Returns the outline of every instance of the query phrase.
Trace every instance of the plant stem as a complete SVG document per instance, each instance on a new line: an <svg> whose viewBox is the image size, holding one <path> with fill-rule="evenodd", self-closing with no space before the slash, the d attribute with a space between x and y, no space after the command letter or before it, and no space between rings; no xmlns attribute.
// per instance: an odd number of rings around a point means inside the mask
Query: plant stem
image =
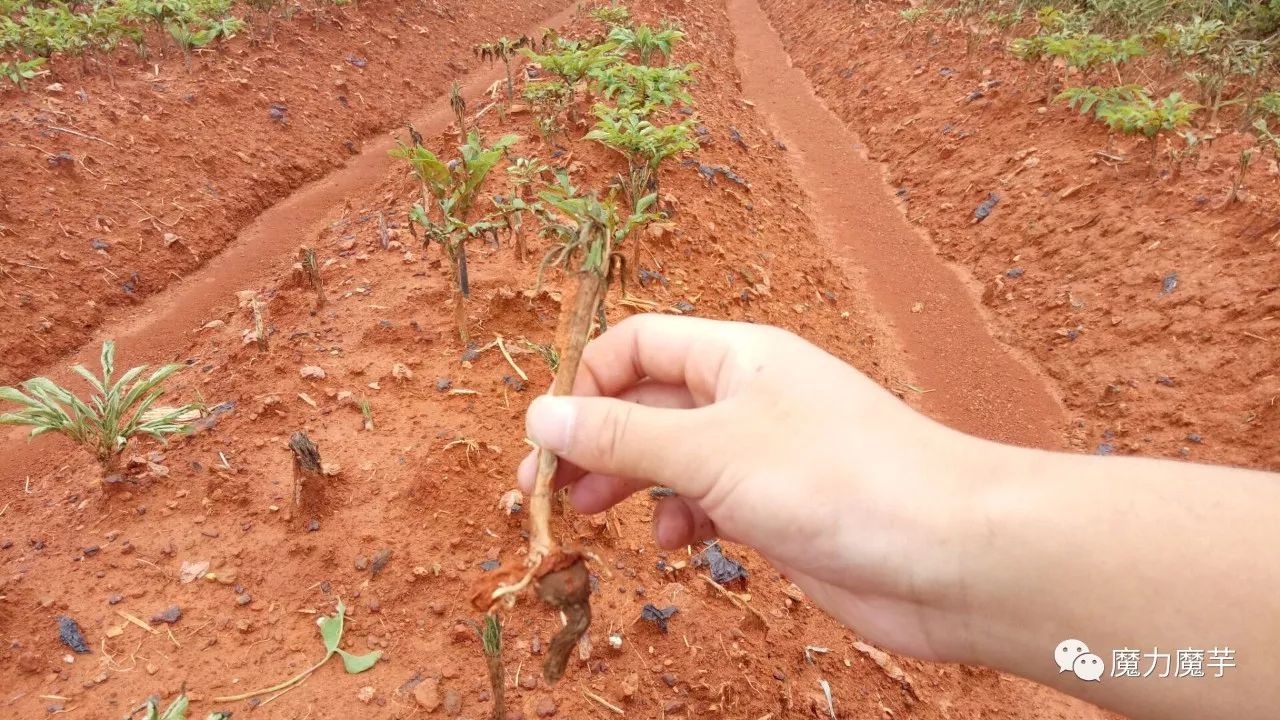
<svg viewBox="0 0 1280 720"><path fill-rule="evenodd" d="M560 351L560 361L549 394L559 396L570 395L596 310L603 297L606 284L604 275L592 272L576 272L577 287L571 302L564 305L560 314L556 345ZM550 532L552 484L559 461L554 453L540 449L538 455L538 469L530 502L530 562L535 563L555 552L558 547ZM583 223L584 230L589 229L590 223Z"/></svg>
<svg viewBox="0 0 1280 720"><path fill-rule="evenodd" d="M290 679L271 687L232 696L215 697L212 702L233 702L271 693L286 689L300 682L324 665L332 656L334 652L329 652L316 664Z"/></svg>

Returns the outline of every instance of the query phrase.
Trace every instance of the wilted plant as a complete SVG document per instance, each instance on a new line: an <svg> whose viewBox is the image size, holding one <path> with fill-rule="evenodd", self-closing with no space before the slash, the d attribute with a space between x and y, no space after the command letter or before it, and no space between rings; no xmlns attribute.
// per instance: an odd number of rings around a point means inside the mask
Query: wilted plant
<svg viewBox="0 0 1280 720"><path fill-rule="evenodd" d="M514 40L504 36L492 42L478 44L474 47L474 51L481 60L492 62L499 59L504 65L506 77L506 96L508 105L514 101L514 87L511 66L511 59L516 56L518 49L530 45L530 40L526 35Z"/></svg>
<svg viewBox="0 0 1280 720"><path fill-rule="evenodd" d="M1280 133L1271 130L1266 119L1259 118L1253 123L1253 127L1257 133L1260 140L1265 141L1276 157L1277 162L1280 162ZM1276 129L1280 132L1280 127Z"/></svg>
<svg viewBox="0 0 1280 720"><path fill-rule="evenodd" d="M612 28L607 37L608 42L616 44L620 53L636 53L642 65L650 65L655 53L669 59L675 44L684 37L684 33L669 22L665 21L658 29L645 25L633 27L619 26Z"/></svg>
<svg viewBox="0 0 1280 720"><path fill-rule="evenodd" d="M391 152L392 156L407 160L423 184L424 203L414 205L410 211L410 220L424 229L424 244L429 246L432 241L441 244L450 263L453 282L455 320L463 343L469 340L465 310L465 299L470 296L467 272L466 240L487 233L495 233L503 224L495 213L472 221L470 213L476 194L488 174L509 148L521 139L516 135L506 135L489 147L484 146L478 133L472 132L461 147L459 159L446 164L414 138L412 146L401 144ZM428 195L431 203L424 202Z"/></svg>
<svg viewBox="0 0 1280 720"><path fill-rule="evenodd" d="M269 687L235 695L212 698L216 702L233 702L259 696L281 692L301 683L331 659L335 654L341 657L344 668L348 674L358 674L372 668L381 656L381 651L376 651L363 655L354 655L339 648L344 631L345 604L339 599L336 605L336 613L332 616L320 616L317 621L326 653L321 660L290 679Z"/></svg>
<svg viewBox="0 0 1280 720"><path fill-rule="evenodd" d="M646 213L657 198L653 194L641 199L632 215L622 216L612 195L602 201L596 194L581 195L564 174L560 175L556 186L540 195L551 210L546 219L546 232L559 240L544 260L542 267L555 266L563 268L575 282L572 290L565 290L555 339L560 359L550 391L552 395L569 395L595 317L603 314L603 304L611 268L615 266L614 249L630 232L647 221ZM543 667L544 679L552 685L563 676L569 655L590 624L591 581L582 554L563 549L552 536L550 528L552 482L559 461L551 451L539 450L537 475L529 504L530 532L525 571L494 573L477 590L472 602L487 614L501 602L514 603L516 596L532 583L540 598L562 613L566 624L552 640Z"/></svg>
<svg viewBox="0 0 1280 720"><path fill-rule="evenodd" d="M178 364L163 365L146 378L141 379L148 366L137 366L113 380L115 345L112 340L103 343L100 359L101 376L96 376L80 364L71 368L86 381L95 393L87 402L45 377L34 378L21 384L21 390L13 387L0 387L0 399L23 406L19 411L0 414L0 424L32 427L31 438L53 432L62 433L94 454L104 472L109 474L117 469L120 457L129 440L138 435L148 435L164 443L168 435L189 431L188 422L198 416L199 404L187 404L180 407L156 407L155 403L164 393L163 382L185 366Z"/></svg>
<svg viewBox="0 0 1280 720"><path fill-rule="evenodd" d="M468 132L466 126L466 103L463 97L460 84L455 80L451 85L449 98L451 108L454 113L457 123L460 138L465 140L468 136Z"/></svg>
<svg viewBox="0 0 1280 720"><path fill-rule="evenodd" d="M1239 157L1237 171L1227 198L1227 203L1233 203L1243 199L1242 191L1246 174L1249 167L1252 163L1255 152L1253 148L1245 148L1241 152Z"/></svg>

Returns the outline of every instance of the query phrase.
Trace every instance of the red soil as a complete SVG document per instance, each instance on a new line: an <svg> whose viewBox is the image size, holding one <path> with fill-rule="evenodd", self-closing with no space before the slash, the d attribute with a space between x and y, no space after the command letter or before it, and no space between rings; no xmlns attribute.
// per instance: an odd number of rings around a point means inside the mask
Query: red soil
<svg viewBox="0 0 1280 720"><path fill-rule="evenodd" d="M387 137L373 139L346 167L276 203L287 190L337 164L335 150L403 120L415 101L400 97L399 76L441 91L472 39L459 35L449 61L430 46L385 38L436 17L373 2L340 13L346 34L288 24L276 32L290 59L254 72L286 90L291 125L277 128L264 114L270 102L222 91L220 102L170 107L169 125L213 148L254 146L255 178L239 160L200 170L218 179L222 201L183 202L182 236L208 263L179 265L186 281L146 283L187 251L168 247L118 188L141 187L135 199L168 223L164 203L187 194L191 165L181 148L132 118L136 146L75 145L99 161L67 170L25 169L0 181L15 187L0 223L47 229L31 253L6 248L2 256L52 271L4 265L21 284L5 294L8 380L41 371L68 376L54 358L96 334L120 341L123 363L178 359L191 365L172 382L171 398L237 403L210 430L137 453L159 453L125 490L102 494L93 462L58 438L6 439L0 455L0 660L3 715L38 717L53 703L80 717L119 717L147 695L192 691L197 718L216 706L208 699L274 683L308 666L321 654L314 619L340 596L350 606L346 648L386 653L375 669L355 677L329 666L294 691L246 715L283 718L400 717L425 713L426 688L437 682L442 714L488 716L487 676L467 599L485 561L521 562L523 519L496 508L523 451L521 419L528 400L551 380L547 365L532 351L513 355L531 379L522 392L503 379L514 372L493 349L466 363L452 327L446 271L436 248L426 254L396 223L418 191L403 167L386 158ZM792 87L768 87L771 38L753 2L706 3L666 0L636 11L643 21L674 15L690 33L677 58L704 66L694 95L707 135L699 161L730 167L752 185L705 184L694 169L673 165L661 180L675 207L675 229L648 242L669 284L632 290L666 312L687 301L698 315L780 324L840 355L927 412L976 433L1050 446L1062 443L1057 397L1080 419L1071 431L1077 445L1105 425L1121 435L1120 448L1154 452L1177 431L1160 412L1191 412L1208 443L1195 452L1262 463L1255 444L1269 411L1260 407L1247 431L1218 416L1275 378L1233 383L1160 344L1174 387L1119 386L1146 401L1090 405L1079 388L1098 367L1124 374L1137 356L1093 327L1071 344L1026 331L1037 312L1057 324L1071 309L1036 309L1034 297L998 297L996 311L979 312L980 286L930 257L861 161L840 154L853 145ZM855 636L812 607L751 551L727 548L751 570L749 612L707 586L694 568L660 571L647 527L653 501L640 495L602 517L564 516L555 530L600 555L590 660L572 659L565 681L551 690L536 680L540 654L558 624L542 606L521 605L505 615L509 706L528 717L553 700L559 717L610 717L585 689L639 717L827 717L818 681L830 681L838 717L1083 718L1101 715L1048 691L986 671L887 658L854 646ZM505 237L503 247L473 246L470 316L476 339L551 340L559 281L529 300L536 265L517 263ZM111 270L147 268L136 313L112 304L113 284L81 283L98 260L86 249L95 208L114 208ZM291 519L290 433L305 430L339 472ZM234 42L225 53L198 59L189 77L175 59L162 64L161 76L212 93L252 55L281 56ZM985 224L952 228L942 253L1013 240L1007 217L1058 207L1004 200ZM1197 299L1228 294L1187 263L1176 293L1144 310L1211 315ZM601 186L621 163L601 146L572 140L563 159L580 183ZM316 246L330 301L318 312L290 266L298 243ZM765 1L785 40L816 24L839 28L836 12ZM270 352L242 342L252 322L234 294L249 288L262 293L272 334ZM969 217L970 205L911 187L909 218ZM491 111L480 124L487 137L514 130L526 136L514 153L550 157L523 113L504 121ZM369 125L334 111L329 85L339 74L371 104ZM78 618L94 650L67 665L55 631L60 613ZM814 181L825 173L854 196L877 232L841 228L841 197ZM446 103L436 103L414 122L438 151L452 148ZM857 49L860 62L897 53L887 10L859 31L882 44ZM121 619L117 609L145 619L174 604L184 609L178 624L151 635ZM157 102L149 81L119 79L119 108ZM679 607L667 635L636 618L646 602ZM1069 130L1054 145L1064 158L1088 154L1092 130ZM111 97L106 79L93 76L64 81L67 109L80 85L93 97ZM876 157L915 147L898 134L866 133ZM220 580L180 583L179 564L203 559ZM1028 248L1018 294L1049 285ZM102 111L74 117L76 129L105 138L111 127ZM356 49L387 76L357 78L342 57ZM61 95L5 96L15 118ZM517 33L544 18L510 16L489 5L476 18L502 18ZM347 393L370 399L377 429L368 433ZM966 141L1004 158L1006 138L983 133ZM44 356L19 336L49 318ZM72 202L75 236L48 231ZM5 160L44 163L37 151L3 148ZM392 249L380 247L378 213L392 221ZM1080 287L1102 287L1105 276L1073 269ZM1188 397L1198 381L1224 389L1220 397ZM473 111L493 74L468 83ZM1134 202L1128 214L1154 213L1162 197ZM1088 366L1062 361L1092 341ZM375 576L366 563L384 549L391 561ZM820 95L832 92L832 76L815 66ZM340 129L303 135L303 118ZM1137 268L1126 313L1139 315ZM437 377L477 395L437 392ZM780 103L789 101L811 127L798 126ZM287 147L302 166L266 155ZM300 377L309 364L325 369L322 380ZM256 182L272 189L251 201L244 195ZM480 21L447 28L479 35ZM1235 210L1218 216L1225 226L1242 221ZM154 146L162 153L141 163L135 155ZM830 648L806 661L805 645ZM1091 207L1110 208L1096 187ZM508 191L499 172L489 191ZM613 302L613 321L632 311ZM393 376L399 362L413 377Z"/></svg>
<svg viewBox="0 0 1280 720"><path fill-rule="evenodd" d="M1241 149L1252 142L1249 135L1228 133L1189 162L1178 177L1150 177L1144 141L1118 140L1119 165L1094 153L1107 147L1106 131L1058 103L1044 108L1043 74L1006 54L997 38L966 58L966 33L958 26L905 33L895 5L867 4L855 14L812 0L761 0L797 66L805 71L830 109L860 135L873 158L886 164L887 182L904 190L906 216L930 236L939 255L963 267L983 300L992 329L1001 340L1033 357L1054 383L1071 416L1073 443L1079 450L1159 455L1280 469L1275 423L1280 420L1277 330L1280 322L1280 177L1274 160L1261 152L1246 178L1247 201L1224 206ZM973 212L991 191L1002 198L985 222L973 224ZM1176 289L1162 294L1164 279L1176 272ZM984 97L967 100L979 88Z"/></svg>

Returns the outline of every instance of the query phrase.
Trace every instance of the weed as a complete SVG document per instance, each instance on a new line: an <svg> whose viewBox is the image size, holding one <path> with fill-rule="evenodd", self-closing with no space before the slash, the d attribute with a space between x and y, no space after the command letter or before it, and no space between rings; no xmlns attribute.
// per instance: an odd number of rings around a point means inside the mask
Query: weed
<svg viewBox="0 0 1280 720"><path fill-rule="evenodd" d="M376 651L363 655L354 655L339 648L343 634L346 607L339 598L334 616L320 616L317 621L326 653L320 661L293 677L270 687L231 696L215 697L214 702L232 702L268 694L282 692L302 682L332 658L335 654L340 656L345 670L350 674L358 674L372 668L381 656L381 651Z"/></svg>
<svg viewBox="0 0 1280 720"><path fill-rule="evenodd" d="M373 432L375 428L372 407L369 400L362 398L357 401L357 406L363 418L363 427L365 431Z"/></svg>
<svg viewBox="0 0 1280 720"><path fill-rule="evenodd" d="M483 627L478 630L482 642L482 646L486 661L491 686L494 705L492 715L492 720L505 720L506 716L505 701L505 675L503 666L502 651L501 626L500 620L495 614L485 614Z"/></svg>
<svg viewBox="0 0 1280 720"><path fill-rule="evenodd" d="M199 406L191 403L180 407L152 407L164 392L163 381L186 366L179 364L164 364L145 379L139 379L147 370L147 365L132 368L113 381L115 344L110 339L103 344L100 358L101 376L97 377L80 364L72 368L96 393L86 402L46 377L37 377L21 384L21 390L13 387L0 387L0 399L24 406L21 410L0 415L0 424L32 427L31 438L50 432L61 432L93 453L105 472L109 474L117 469L120 456L130 439L139 435L149 435L164 443L167 435L189 431L188 421L198 416Z"/></svg>

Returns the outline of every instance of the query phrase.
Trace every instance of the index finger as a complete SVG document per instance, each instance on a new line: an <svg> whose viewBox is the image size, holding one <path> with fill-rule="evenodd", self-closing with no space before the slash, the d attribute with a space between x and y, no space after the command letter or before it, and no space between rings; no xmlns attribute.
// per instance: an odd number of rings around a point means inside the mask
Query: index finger
<svg viewBox="0 0 1280 720"><path fill-rule="evenodd" d="M687 387L696 404L705 405L716 401L717 381L721 369L744 330L752 326L746 324L652 313L632 316L624 320L587 345L573 387L573 395L614 397L648 378L662 384Z"/></svg>

